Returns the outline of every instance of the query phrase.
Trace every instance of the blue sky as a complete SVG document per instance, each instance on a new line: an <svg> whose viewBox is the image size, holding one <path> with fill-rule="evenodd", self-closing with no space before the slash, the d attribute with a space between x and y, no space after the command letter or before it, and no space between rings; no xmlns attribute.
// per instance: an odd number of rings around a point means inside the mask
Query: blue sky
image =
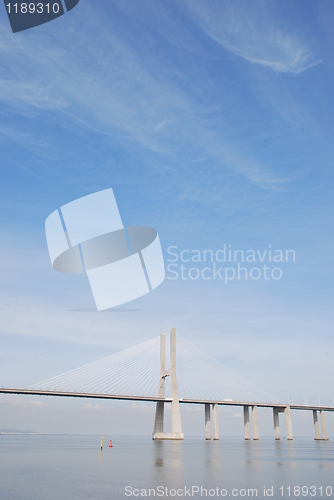
<svg viewBox="0 0 334 500"><path fill-rule="evenodd" d="M77 7L57 20L31 30L12 35L4 7L0 11L1 166L2 286L0 345L0 385L26 386L148 339L175 326L182 335L282 401L288 396L300 401L333 403L333 231L333 39L334 8L332 2L198 1L80 1ZM57 274L50 265L44 234L44 221L53 210L81 196L112 186L124 225L150 225L158 230L165 257L171 244L181 249L218 250L225 244L235 249L295 249L296 262L282 265L282 280L232 281L226 285L218 280L167 280L152 293L124 306L128 312L95 313L74 311L95 307L86 277ZM8 403L8 414L0 426L8 428L15 411L15 403ZM16 405L23 404L21 424L29 412L29 401L17 398ZM71 406L66 406L65 419L69 426ZM37 426L46 428L47 412ZM61 429L56 422L48 431ZM44 412L52 411L47 401ZM92 422L87 416L87 433Z"/></svg>

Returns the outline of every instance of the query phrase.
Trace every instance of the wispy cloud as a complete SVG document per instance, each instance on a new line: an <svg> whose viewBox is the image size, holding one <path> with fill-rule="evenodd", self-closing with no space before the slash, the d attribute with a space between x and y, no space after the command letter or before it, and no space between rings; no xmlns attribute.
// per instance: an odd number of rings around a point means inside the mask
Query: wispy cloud
<svg viewBox="0 0 334 500"><path fill-rule="evenodd" d="M40 85L36 85L33 80L23 81L18 81L14 79L1 79L0 82L2 97L8 104L14 105L16 109L19 108L24 114L24 108L31 107L41 110L57 110L69 107L69 103L65 101L63 97L61 96L54 95L54 90L51 85L46 86Z"/></svg>
<svg viewBox="0 0 334 500"><path fill-rule="evenodd" d="M16 36L17 44L0 44L3 61L7 70L5 79L0 79L0 88L3 103L16 113L25 116L30 115L35 117L35 123L53 123L69 131L90 130L102 134L107 139L131 142L138 144L144 155L151 153L159 154L170 162L182 162L182 174L203 170L201 166L186 166L195 157L207 157L216 170L231 172L264 189L276 189L288 181L274 174L265 162L248 150L246 145L236 141L233 145L225 133L229 128L228 118L220 114L217 124L215 114L208 113L205 87L209 78L208 74L202 73L204 95L200 89L202 85L195 81L196 75L176 76L180 69L176 61L171 61L169 71L154 53L150 53L148 62L145 52L138 51L136 47L114 29L97 12L86 5L85 17L89 16L91 28L99 36L87 38L87 34L82 30L75 33L76 43L73 47L73 32L57 34L57 40L51 34L47 37L25 37L21 34ZM183 183L177 171L179 187ZM188 175L187 184L192 181ZM208 125L208 119L213 121Z"/></svg>
<svg viewBox="0 0 334 500"><path fill-rule="evenodd" d="M285 20L279 18L276 12L271 12L268 2L237 2L233 1L219 2L208 2L204 0L197 2L188 1L190 9L196 17L198 23L209 36L228 50L250 62L270 68L276 72L291 73L300 73L321 62L320 58L316 56L315 52L306 38L287 26Z"/></svg>

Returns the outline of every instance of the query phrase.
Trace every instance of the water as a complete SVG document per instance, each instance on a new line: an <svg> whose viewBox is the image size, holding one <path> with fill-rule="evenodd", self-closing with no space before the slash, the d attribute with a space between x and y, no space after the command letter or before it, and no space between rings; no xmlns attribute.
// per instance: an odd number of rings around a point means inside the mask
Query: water
<svg viewBox="0 0 334 500"><path fill-rule="evenodd" d="M277 442L271 439L262 439L258 442L246 442L238 438L223 439L218 442L206 442L201 438L188 439L183 442L154 442L147 438L129 437L118 437L113 440L113 448L109 449L109 439L105 435L103 452L100 448L100 436L15 436L1 435L0 440L0 500L65 500L147 498L173 498L254 498L256 489L258 498L334 498L334 445L330 442L315 442L311 438ZM264 497L264 486L267 493Z"/></svg>

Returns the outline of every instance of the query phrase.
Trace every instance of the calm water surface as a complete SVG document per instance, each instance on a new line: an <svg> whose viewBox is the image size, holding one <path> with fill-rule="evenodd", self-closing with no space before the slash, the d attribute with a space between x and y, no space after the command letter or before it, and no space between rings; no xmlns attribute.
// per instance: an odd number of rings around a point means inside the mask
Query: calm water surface
<svg viewBox="0 0 334 500"><path fill-rule="evenodd" d="M218 442L206 442L201 438L189 438L183 442L154 442L147 438L121 437L113 439L113 448L109 449L109 438L104 438L104 447L101 453L99 436L0 436L0 500L63 500L147 498L187 498L254 498L257 493L257 498L330 498L334 500L334 445L330 442L315 442L311 438L277 442L271 439L263 439L258 442L246 442L238 438L222 439Z"/></svg>

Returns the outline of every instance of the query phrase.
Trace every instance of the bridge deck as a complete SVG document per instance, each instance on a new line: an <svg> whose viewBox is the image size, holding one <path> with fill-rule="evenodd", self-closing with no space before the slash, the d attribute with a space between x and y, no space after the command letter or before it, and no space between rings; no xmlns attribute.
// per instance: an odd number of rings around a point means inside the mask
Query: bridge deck
<svg viewBox="0 0 334 500"><path fill-rule="evenodd" d="M163 401L169 403L173 400L169 398L162 398L146 396L140 396L113 394L101 394L87 393L38 390L11 388L0 388L0 394L34 395L41 396L71 397L80 398L106 399L136 401L151 402ZM334 406L318 405L292 404L275 403L271 402L267 403L251 401L235 401L213 400L207 400L185 399L186 398L178 400L184 404L214 404L230 406L252 406L274 408L285 408L289 405L291 409L300 410L317 410L334 411Z"/></svg>

